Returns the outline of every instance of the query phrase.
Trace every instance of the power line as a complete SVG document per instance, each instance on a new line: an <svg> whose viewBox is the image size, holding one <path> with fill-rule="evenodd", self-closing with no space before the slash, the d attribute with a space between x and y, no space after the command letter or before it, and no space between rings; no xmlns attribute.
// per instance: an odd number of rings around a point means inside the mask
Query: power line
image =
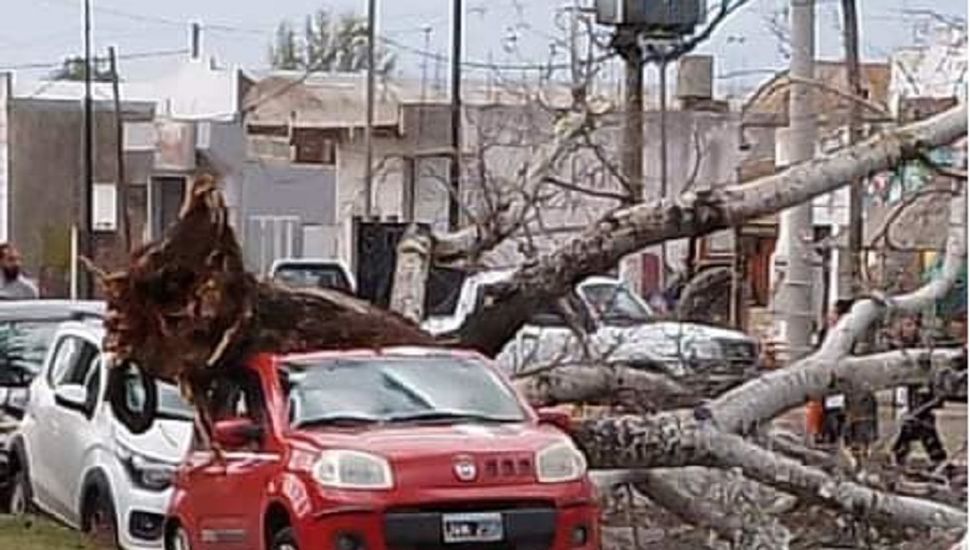
<svg viewBox="0 0 970 550"><path fill-rule="evenodd" d="M501 63L492 63L481 61L464 60L460 64L466 68L482 70L537 71L544 71L570 69L572 65L568 62L556 63L541 63L523 64ZM382 35L378 40L403 51L437 61L448 62L448 56L407 45L403 43ZM598 63L613 56L609 53L594 58L590 63Z"/></svg>
<svg viewBox="0 0 970 550"><path fill-rule="evenodd" d="M177 50L167 50L149 51L118 55L117 59L132 60L165 57L188 54L189 49L179 49ZM65 60L72 56L67 56L66 58L53 62L31 62L13 65L0 66L0 70L6 71L13 70L28 70L33 69L56 68L62 66ZM108 57L93 57L91 62L95 63L108 61Z"/></svg>
<svg viewBox="0 0 970 550"><path fill-rule="evenodd" d="M185 27L190 21L161 16L141 14L103 5L97 5L93 7L94 11L107 15L113 16L146 23L152 23L170 26ZM268 35L270 31L242 27L221 23L203 23L202 25L205 29L218 32L222 32L252 34L257 34L263 36ZM64 5L75 5L74 0L41 0L48 3L58 3Z"/></svg>

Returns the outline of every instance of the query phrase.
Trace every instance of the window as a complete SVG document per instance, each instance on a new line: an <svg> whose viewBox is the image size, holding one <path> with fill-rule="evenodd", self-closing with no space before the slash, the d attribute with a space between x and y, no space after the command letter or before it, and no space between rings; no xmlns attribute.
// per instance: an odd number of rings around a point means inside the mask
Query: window
<svg viewBox="0 0 970 550"><path fill-rule="evenodd" d="M13 386L29 383L43 366L46 355L58 326L59 321L9 321L0 323L0 386Z"/></svg>
<svg viewBox="0 0 970 550"><path fill-rule="evenodd" d="M58 342L52 366L48 374L48 382L51 387L66 384L77 384L84 385L87 381L87 377L93 362L100 355L96 346L80 338L72 336L66 336Z"/></svg>
<svg viewBox="0 0 970 550"><path fill-rule="evenodd" d="M209 391L209 402L213 404L210 412L216 421L240 417L248 417L259 424L265 417L258 376L241 366L237 369L230 370L231 376L220 377L214 380Z"/></svg>
<svg viewBox="0 0 970 550"><path fill-rule="evenodd" d="M89 367L86 376L86 380L84 384L87 392L87 400L86 407L88 411L93 411L97 404L101 388L101 358L100 357L88 363Z"/></svg>
<svg viewBox="0 0 970 550"><path fill-rule="evenodd" d="M240 366L229 371L229 375L223 376L214 380L207 392L210 405L208 411L210 416L214 422L239 418L247 418L253 421L256 425L266 427L268 416L265 412L263 397L258 376L251 371ZM244 446L234 450L258 451L262 442L251 441ZM194 441L194 448L201 450L207 450L205 442L196 430Z"/></svg>
<svg viewBox="0 0 970 550"><path fill-rule="evenodd" d="M581 292L599 317L608 325L624 325L647 323L652 319L652 313L648 307L625 286L612 284L589 284L582 287Z"/></svg>
<svg viewBox="0 0 970 550"><path fill-rule="evenodd" d="M290 363L292 422L296 427L343 422L376 422L463 421L469 418L485 422L519 422L525 418L514 393L486 366L475 360L461 358L428 356L424 357L393 357L326 360L313 360Z"/></svg>
<svg viewBox="0 0 970 550"><path fill-rule="evenodd" d="M349 293L353 292L351 285L342 267L337 264L315 263L292 263L280 265L273 275L273 279L280 284L294 288L320 288L340 290Z"/></svg>
<svg viewBox="0 0 970 550"><path fill-rule="evenodd" d="M293 129L292 143L293 147L293 161L297 163L332 165L336 165L336 140L333 134L317 129Z"/></svg>

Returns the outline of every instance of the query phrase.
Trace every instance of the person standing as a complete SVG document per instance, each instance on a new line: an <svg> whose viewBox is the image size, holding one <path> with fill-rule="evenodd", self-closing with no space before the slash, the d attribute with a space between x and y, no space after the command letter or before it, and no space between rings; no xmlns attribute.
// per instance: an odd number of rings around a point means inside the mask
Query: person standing
<svg viewBox="0 0 970 550"><path fill-rule="evenodd" d="M947 455L936 426L934 411L940 404L930 386L910 385L902 389L905 407L902 428L892 448L893 457L898 465L904 465L911 450L913 442L918 441L922 444L932 464L936 466L944 462ZM906 316L900 322L894 348L901 349L919 347L921 340L921 324L919 316Z"/></svg>
<svg viewBox="0 0 970 550"><path fill-rule="evenodd" d="M846 423L846 410L845 395L840 393L825 396L822 403L822 425L819 439L821 443L835 444L841 441L845 431ZM848 313L854 303L850 299L840 299L835 302L833 309L829 314L826 325L820 332L818 339L818 347L822 346L829 332L844 315Z"/></svg>
<svg viewBox="0 0 970 550"><path fill-rule="evenodd" d="M22 261L19 251L11 243L2 243L0 247L0 300L16 300L37 299L39 295L36 285L25 277L22 272Z"/></svg>

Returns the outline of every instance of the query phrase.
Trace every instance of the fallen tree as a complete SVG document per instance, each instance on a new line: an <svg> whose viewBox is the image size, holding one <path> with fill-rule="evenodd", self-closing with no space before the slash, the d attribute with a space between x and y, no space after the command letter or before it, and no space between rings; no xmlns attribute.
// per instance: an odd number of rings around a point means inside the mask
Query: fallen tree
<svg viewBox="0 0 970 550"><path fill-rule="evenodd" d="M336 292L296 292L259 280L244 271L240 247L227 221L226 206L213 178L197 179L178 220L162 240L134 252L127 271L100 274L109 308L105 349L114 353L118 365L136 364L148 376L178 383L198 409L203 427L207 429L208 391L214 373L232 368L254 352L290 353L310 350L408 345L461 345L494 354L519 327L539 302L558 297L581 278L612 265L624 255L665 239L707 233L811 199L851 180L919 155L924 148L948 143L966 132L966 108L960 107L929 120L894 130L861 144L746 185L681 197L679 201L639 204L615 212L574 241L518 271L510 283L492 288L492 305L466 321L457 335L445 341L434 340L408 319ZM928 380L934 373L945 372L956 351L920 350L857 358L846 357L851 342L880 315L895 309L910 310L937 298L954 283L955 264L966 259L965 227L958 225L951 232L943 277L911 295L893 299L877 296L862 301L838 325L817 353L783 370L773 372L736 388L701 406L642 415L596 419L579 424L574 437L593 467L642 468L701 466L738 469L747 477L858 515L870 516L886 524L957 527L966 523L964 512L928 501L901 497L852 481L835 479L831 474L763 449L742 438L764 422L807 399L863 385L875 389ZM120 417L136 430L146 429L154 412L148 407L140 418L125 414L118 376L110 377L109 396ZM416 246L409 261L401 262L416 274L402 273L395 280L410 286L421 280L432 252ZM589 380L608 393L618 386L617 379L588 372ZM412 320L420 317L420 300L413 297L397 302ZM580 387L569 388L566 378L554 389L577 396ZM628 376L622 383L643 384Z"/></svg>
<svg viewBox="0 0 970 550"><path fill-rule="evenodd" d="M518 330L538 305L563 295L583 278L611 269L624 256L671 239L703 235L733 226L805 202L872 174L898 165L908 159L920 158L924 150L951 143L967 133L967 110L964 104L932 118L880 133L863 142L793 166L776 174L739 185L685 194L674 200L652 201L617 210L565 245L518 270L509 282L489 287L489 305L478 314L467 319L455 337L463 346L475 348L488 355L495 355Z"/></svg>

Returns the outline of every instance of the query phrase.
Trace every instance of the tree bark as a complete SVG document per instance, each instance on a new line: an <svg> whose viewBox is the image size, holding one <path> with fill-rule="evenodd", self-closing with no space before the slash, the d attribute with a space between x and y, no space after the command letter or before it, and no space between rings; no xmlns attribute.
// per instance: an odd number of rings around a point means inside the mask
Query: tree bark
<svg viewBox="0 0 970 550"><path fill-rule="evenodd" d="M509 283L493 287L494 302L479 313L467 319L457 334L463 345L493 356L499 352L506 341L515 334L537 305L566 293L573 285L585 277L612 268L623 256L665 240L703 234L722 229L799 204L839 188L847 182L899 164L902 160L915 157L920 149L951 143L967 132L967 111L965 106L959 106L932 118L892 130L851 147L791 167L777 174L740 185L699 193L687 193L677 202L652 201L616 211L561 248L520 269Z"/></svg>
<svg viewBox="0 0 970 550"><path fill-rule="evenodd" d="M631 394L638 406L646 406L655 410L675 407L692 397L690 390L664 375L621 366L590 366L568 365L555 367L537 374L515 380L514 384L530 402L536 405L549 406L564 403L614 403L622 400L624 394Z"/></svg>
<svg viewBox="0 0 970 550"><path fill-rule="evenodd" d="M429 231L416 224L412 224L402 238L397 247L397 259L390 303L390 308L405 318L415 323L419 323L423 320L426 286L431 260L432 238Z"/></svg>
<svg viewBox="0 0 970 550"><path fill-rule="evenodd" d="M723 394L718 399L690 410L663 411L652 415L630 415L586 420L578 423L573 435L577 443L586 453L591 467L635 469L695 465L719 466L712 454L711 436L722 433L743 435L753 432L757 426L796 406L803 404L807 398L844 392L855 387L866 387L874 391L910 384L918 384L943 377L952 372L952 364L964 355L961 349L944 348L932 350L908 350L845 359L837 363L812 362L807 358L794 366L769 373Z"/></svg>
<svg viewBox="0 0 970 550"><path fill-rule="evenodd" d="M839 508L848 513L896 527L913 527L922 529L966 527L967 517L963 511L940 503L878 491L859 484L832 476L819 469L807 466L789 458L778 455L746 441L740 436L719 432L711 436L712 453L719 467L726 468L739 467L746 477L769 485L809 501L815 501Z"/></svg>
<svg viewBox="0 0 970 550"><path fill-rule="evenodd" d="M693 467L681 469L658 469L647 472L635 486L637 490L648 496L655 503L672 512L691 524L710 529L739 549L760 549L783 550L789 548L791 533L775 518L771 517L767 510L760 509L760 502L753 502L751 493L759 487L742 477L728 477L722 472ZM698 495L685 486L686 480L699 481L710 488L717 485L717 491L723 498L715 499L709 494ZM726 489L725 484L733 485Z"/></svg>

